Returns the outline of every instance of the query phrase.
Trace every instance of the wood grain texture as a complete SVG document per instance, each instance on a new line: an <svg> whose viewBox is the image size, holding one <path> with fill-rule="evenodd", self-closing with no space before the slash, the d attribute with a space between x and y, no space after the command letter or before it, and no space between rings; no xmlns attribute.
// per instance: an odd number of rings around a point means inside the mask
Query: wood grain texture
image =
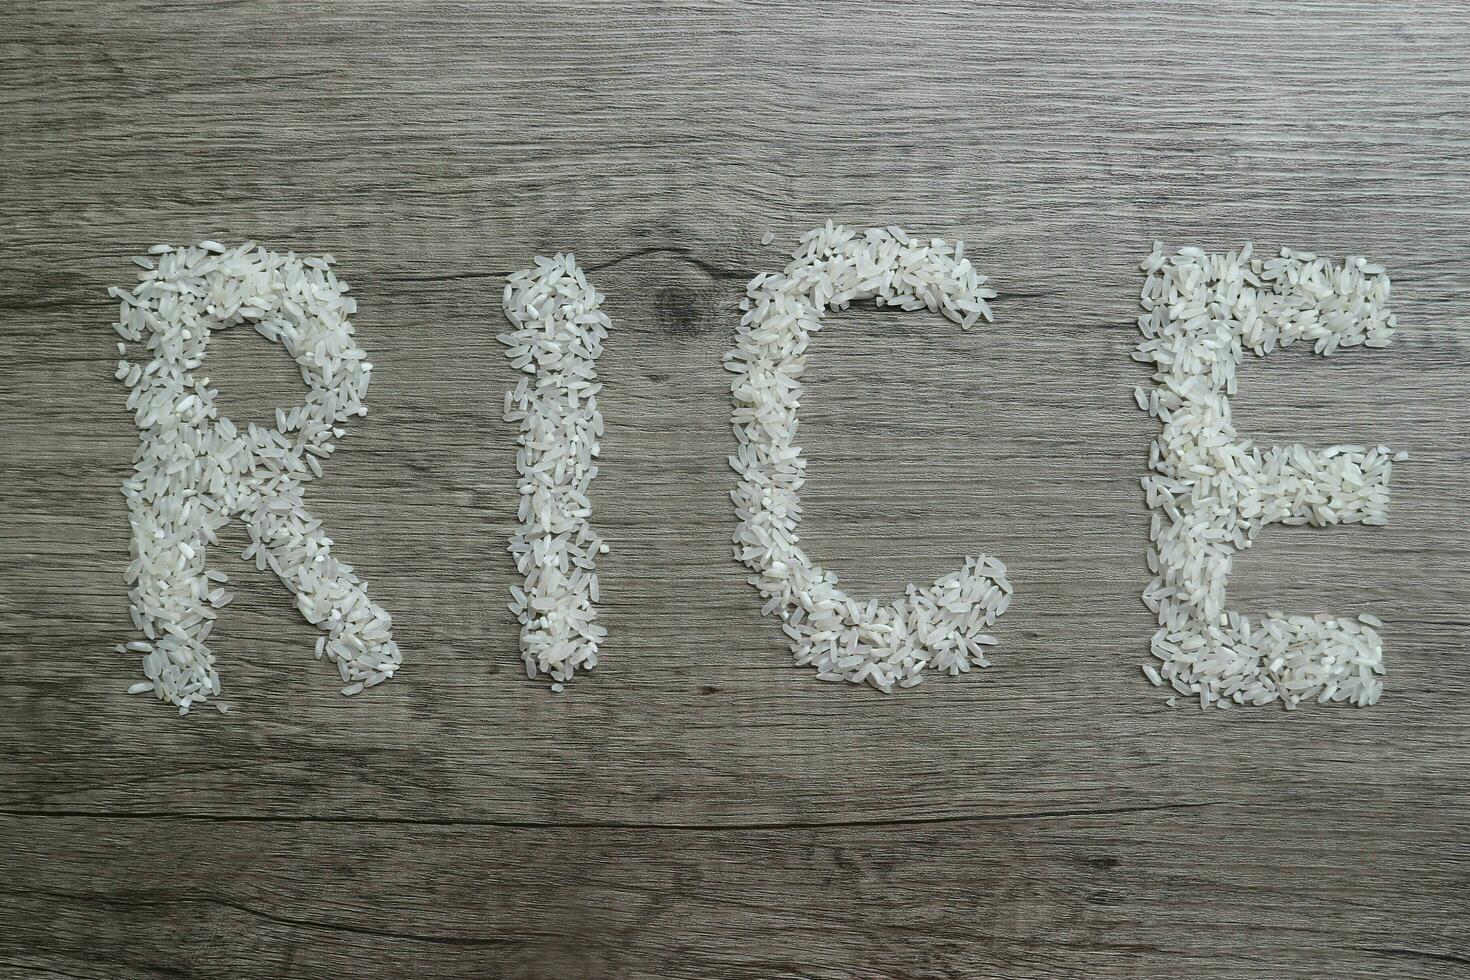
<svg viewBox="0 0 1470 980"><path fill-rule="evenodd" d="M1470 973L1470 728L1464 636L1470 589L1470 22L1461 3L955 4L104 3L7 3L0 49L1 440L9 464L0 497L0 977L1380 978L1452 978ZM189 716L122 694L138 667L110 652L126 633L127 515L118 489L138 439L117 384L107 286L131 281L128 257L154 242L207 238L335 253L359 300L358 332L377 365L370 406L307 499L392 615L408 662L398 678L358 699L342 699L280 583L221 553L239 594L213 636L232 713ZM1264 441L1382 441L1414 457L1395 469L1391 527L1268 531L1231 583L1241 608L1375 612L1385 620L1388 692L1374 710L1170 710L1137 670L1153 623L1140 602L1147 517L1137 485L1154 427L1132 404L1138 261L1153 239L1225 249L1245 241L1369 255L1391 270L1402 332L1391 349L1318 359L1296 351L1244 366L1236 419ZM930 580L980 548L1008 562L1018 591L991 670L891 696L820 683L796 668L729 553L727 350L744 282L826 218L959 237L1000 288L995 326L964 335L940 319L854 310L819 336L803 407L808 545L858 595ZM617 328L602 363L608 431L594 519L614 545L604 569L605 663L559 697L524 679L504 595L515 574L502 543L514 519L513 428L497 419L512 373L496 345L501 278L539 252L572 247L593 273ZM298 395L285 355L234 331L212 345L211 368L236 419L260 418Z"/></svg>

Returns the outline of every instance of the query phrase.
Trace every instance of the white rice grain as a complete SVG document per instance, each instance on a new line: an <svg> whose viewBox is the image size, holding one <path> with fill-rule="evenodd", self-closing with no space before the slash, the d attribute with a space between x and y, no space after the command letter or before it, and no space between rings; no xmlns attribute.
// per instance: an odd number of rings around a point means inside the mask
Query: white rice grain
<svg viewBox="0 0 1470 980"><path fill-rule="evenodd" d="M887 604L855 600L840 589L836 575L815 564L799 546L798 524L805 463L795 442L802 375L808 343L827 313L873 297L880 306L939 312L965 329L991 316L987 302L995 293L963 254L963 243L914 239L896 228L873 228L859 235L831 222L804 235L791 261L781 273L758 275L750 282L734 349L725 356L725 367L734 374L732 422L739 447L729 461L740 478L732 495L740 519L733 537L735 558L757 573L751 580L765 600L764 614L781 617L797 665L813 666L818 680L866 684L884 692L917 685L927 669L957 674L989 665L983 649L995 639L984 631L1006 610L1012 594L1003 563L985 555L968 558L964 567L922 590L910 585L903 599Z"/></svg>
<svg viewBox="0 0 1470 980"><path fill-rule="evenodd" d="M579 669L588 670L598 665L598 647L607 631L595 621L598 586L594 558L609 549L591 526L588 494L596 469L604 423L595 398L601 387L594 367L612 324L601 310L603 298L588 281L570 252L549 258L537 256L533 267L511 275L504 292L504 311L515 330L499 337L513 366L527 374L506 397L504 420L520 424L516 465L519 474L518 525L508 546L525 581L524 588L512 586L510 608L521 624L520 647L528 678L548 673L557 691Z"/></svg>
<svg viewBox="0 0 1470 980"><path fill-rule="evenodd" d="M402 661L386 612L368 598L366 585L332 551L330 538L303 505L303 489L318 473L304 458L330 455L344 419L362 414L371 369L353 335L355 303L325 261L272 252L248 243L232 248L208 240L194 247L154 246L134 289L109 291L125 297L115 329L126 341L145 342L154 359L146 365L132 365L122 379L130 388L126 403L142 433L132 476L122 484L132 524L132 559L126 570L132 623L152 642L130 641L125 649L142 654L146 683L133 684L132 693L153 692L185 712L221 691L214 656L205 641L230 594L216 585L228 577L206 565L208 548L229 518L240 517L252 539L245 555L272 569L295 595L302 616L325 631L316 648L338 664L343 681L361 681L376 672L389 677ZM304 404L291 410L280 429L237 425L217 410L218 390L199 372L211 333L249 322L265 339L281 344L299 364L309 389Z"/></svg>
<svg viewBox="0 0 1470 980"><path fill-rule="evenodd" d="M1157 573L1142 595L1160 623L1151 648L1163 661L1162 675L1181 693L1198 696L1201 706L1281 702L1289 710L1305 699L1370 706L1382 695L1382 646L1371 615L1351 619L1270 613L1255 622L1226 606L1226 584L1236 551L1249 548L1264 525L1386 524L1392 455L1386 447L1338 446L1314 452L1301 445L1262 447L1236 434L1228 398L1234 392L1236 371L1247 350L1262 355L1301 342L1325 357L1344 347L1386 347L1397 325L1388 307L1390 284L1382 269L1354 256L1339 267L1311 254L1282 249L1278 257L1252 258L1249 244L1238 253L1210 254L1190 246L1167 258L1158 244L1141 265L1147 276L1142 295L1141 342L1133 359L1153 365L1154 390L1142 407L1163 423L1142 488L1151 509L1149 567Z"/></svg>

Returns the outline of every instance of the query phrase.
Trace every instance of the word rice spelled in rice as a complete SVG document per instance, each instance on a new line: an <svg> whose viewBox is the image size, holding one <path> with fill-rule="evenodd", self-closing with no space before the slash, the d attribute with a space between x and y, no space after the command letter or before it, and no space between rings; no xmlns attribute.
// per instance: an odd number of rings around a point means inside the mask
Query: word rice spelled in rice
<svg viewBox="0 0 1470 980"><path fill-rule="evenodd" d="M519 525L508 546L525 581L525 588L513 587L510 608L521 624L521 649L528 677L549 673L558 692L577 670L596 667L598 646L607 631L595 622L600 590L593 557L609 549L590 525L589 487L595 476L604 422L595 398L601 388L595 369L611 324L600 308L604 298L592 287L570 253L536 258L536 266L510 276L504 294L504 311L516 330L500 337L514 366L528 374L506 395L504 420L521 423L516 466L520 477Z"/></svg>
<svg viewBox="0 0 1470 980"><path fill-rule="evenodd" d="M367 414L364 400L372 367L353 335L354 302L331 270L332 256L307 258L271 252L250 243L230 248L208 241L192 247L156 246L136 261L142 268L136 288L108 290L121 302L116 330L126 342L145 342L152 359L145 364L120 360L115 376L131 388L127 402L142 433L133 475L123 483L132 529L132 560L127 568L133 624L147 639L120 646L118 651L142 653L145 681L131 686L130 693L151 693L178 706L181 714L221 691L214 658L206 642L220 608L230 601L226 574L206 566L207 547L217 543L216 533L233 515L242 518L252 540L243 557L273 571L293 593L302 616L322 629L315 655L335 661L348 696L389 678L401 662L388 613L369 599L366 584L331 552L332 541L302 504L304 485L322 473L320 460L332 454L347 417ZM276 428L239 427L215 408L218 392L200 372L210 333L248 321L264 338L282 344L298 364L309 393L301 407L276 410Z"/></svg>
<svg viewBox="0 0 1470 980"><path fill-rule="evenodd" d="M1199 698L1202 707L1282 702L1288 709L1311 697L1320 702L1376 703L1382 692L1382 646L1374 618L1269 614L1257 622L1226 608L1226 585L1235 552L1249 547L1263 526L1274 523L1323 526L1343 523L1386 524L1392 461L1388 448L1345 445L1314 452L1298 445L1263 448L1236 435L1228 400L1236 391L1236 370L1247 349L1261 356L1299 341L1310 342L1317 354L1330 355L1341 347L1386 347L1395 328L1385 271L1357 256L1338 266L1314 255L1283 249L1278 257L1252 259L1250 245L1238 253L1208 254L1190 246L1167 258L1159 245L1141 265L1147 276L1139 322L1144 339L1134 359L1153 365L1154 388L1135 391L1136 402L1164 425L1150 452L1150 474L1141 480L1152 514L1148 563L1155 576L1142 596L1161 624L1152 641L1153 661L1142 668L1151 681Z"/></svg>
<svg viewBox="0 0 1470 980"><path fill-rule="evenodd" d="M1003 563L981 554L922 591L911 584L901 600L888 604L855 601L839 588L836 575L814 564L799 545L800 496L805 465L796 442L801 382L808 344L828 311L847 309L852 302L875 298L878 306L939 312L965 329L991 316L987 301L996 295L963 254L963 242L919 241L894 228L875 228L859 234L830 223L803 236L790 264L780 273L759 275L749 283L735 349L725 355L726 368L734 373L732 426L740 446L730 462L740 478L732 494L738 519L734 540L736 558L757 573L749 579L766 600L762 613L780 616L798 665L813 665L819 679L868 684L885 692L919 683L926 668L956 674L988 665L984 649L997 641L984 630L1006 611L1012 594Z"/></svg>

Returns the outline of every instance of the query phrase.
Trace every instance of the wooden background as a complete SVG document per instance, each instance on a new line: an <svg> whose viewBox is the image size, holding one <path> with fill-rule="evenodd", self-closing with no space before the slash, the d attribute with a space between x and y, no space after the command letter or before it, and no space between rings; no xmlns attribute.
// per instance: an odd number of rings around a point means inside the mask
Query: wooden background
<svg viewBox="0 0 1470 980"><path fill-rule="evenodd" d="M1470 21L1463 3L990 4L725 4L11 3L0 13L0 448L0 977L19 978L543 977L814 978L1449 978L1470 975L1470 737L1464 633L1470 614ZM377 365L370 408L307 498L394 617L407 664L390 684L346 700L279 582L220 551L239 594L214 635L231 714L175 712L124 692L140 668L111 651L127 632L123 480L138 439L117 382L108 285L132 282L131 256L154 242L208 238L335 253L360 302L359 333ZM1318 359L1298 350L1245 366L1236 417L1263 441L1383 441L1414 456L1395 470L1390 528L1272 529L1240 564L1232 593L1243 610L1374 612L1386 621L1387 694L1375 709L1171 710L1138 671L1153 623L1140 602L1147 517L1137 483L1155 426L1133 406L1137 263L1156 236L1171 245L1293 247L1366 254L1391 269L1402 331L1391 349ZM826 218L960 238L1000 288L995 326L964 335L937 317L853 311L820 336L804 407L809 548L857 594L892 594L988 549L1010 564L1018 593L991 670L887 697L798 671L730 554L728 349L744 283ZM514 516L513 436L497 406L514 377L497 344L501 278L541 251L572 247L594 273L616 327L602 367L609 434L594 516L615 548L604 565L605 663L558 697L523 677L504 594L515 573L502 547ZM235 330L212 344L211 368L237 421L300 398L287 355Z"/></svg>

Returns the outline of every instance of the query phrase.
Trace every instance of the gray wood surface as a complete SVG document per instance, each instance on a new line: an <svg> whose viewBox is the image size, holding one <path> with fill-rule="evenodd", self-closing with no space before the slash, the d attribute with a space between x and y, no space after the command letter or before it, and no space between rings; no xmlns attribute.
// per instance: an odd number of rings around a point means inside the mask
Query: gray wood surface
<svg viewBox="0 0 1470 980"><path fill-rule="evenodd" d="M1470 976L1470 728L1464 636L1470 599L1470 22L1464 3L952 4L119 3L9 1L0 12L0 448L0 977L1446 978ZM137 438L114 371L109 285L131 282L130 256L154 242L207 238L335 253L360 302L359 333L377 365L370 407L307 498L394 617L408 664L390 684L345 700L280 583L222 555L240 593L214 633L231 714L191 714L121 694L139 668L111 652L126 630L124 479ZM1388 692L1374 710L1170 710L1138 670L1153 623L1140 601L1147 516L1137 484L1154 426L1132 403L1138 260L1157 236L1172 245L1296 247L1367 254L1391 270L1402 332L1387 351L1281 355L1245 366L1236 417L1261 440L1381 441L1414 454L1394 475L1391 527L1268 531L1232 583L1240 608L1377 613L1387 624ZM1018 592L991 670L891 696L819 683L797 668L729 554L727 350L744 282L826 218L959 237L1000 288L995 326L964 335L937 318L853 311L820 335L805 404L807 543L857 593L888 594L988 549L1010 564ZM504 597L515 571L502 546L514 516L513 429L497 418L512 372L498 348L500 279L538 252L572 247L594 273L617 329L602 363L608 435L594 518L614 544L604 568L605 662L559 697L524 678ZM212 344L211 367L237 420L299 397L286 355L234 330Z"/></svg>

